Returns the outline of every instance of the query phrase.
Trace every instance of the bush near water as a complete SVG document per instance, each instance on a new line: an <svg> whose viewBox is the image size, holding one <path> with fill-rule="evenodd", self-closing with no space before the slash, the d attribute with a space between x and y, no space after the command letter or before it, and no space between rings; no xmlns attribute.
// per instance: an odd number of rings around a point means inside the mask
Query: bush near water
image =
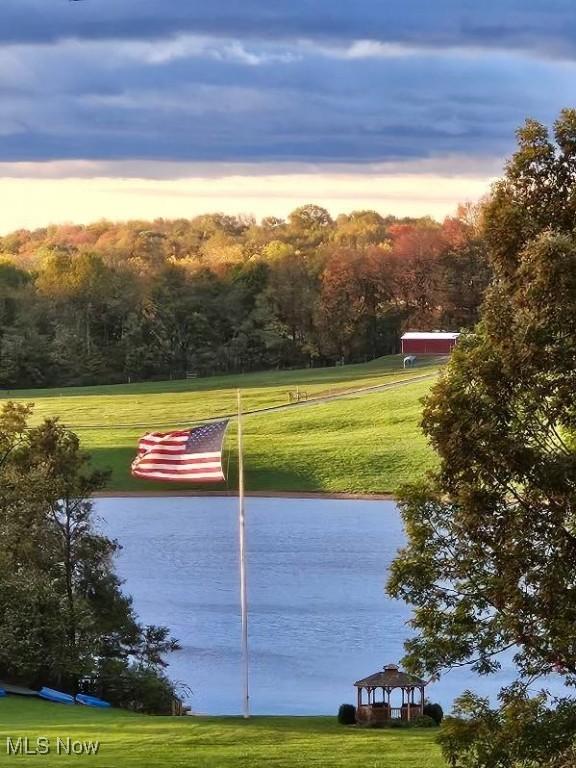
<svg viewBox="0 0 576 768"><path fill-rule="evenodd" d="M356 723L356 709L354 705L348 704L342 704L339 709L337 717L339 723L343 725L352 725Z"/></svg>
<svg viewBox="0 0 576 768"><path fill-rule="evenodd" d="M423 711L423 715L427 716L431 718L435 721L436 725L440 725L442 721L444 716L443 709L440 704L427 702L424 706Z"/></svg>

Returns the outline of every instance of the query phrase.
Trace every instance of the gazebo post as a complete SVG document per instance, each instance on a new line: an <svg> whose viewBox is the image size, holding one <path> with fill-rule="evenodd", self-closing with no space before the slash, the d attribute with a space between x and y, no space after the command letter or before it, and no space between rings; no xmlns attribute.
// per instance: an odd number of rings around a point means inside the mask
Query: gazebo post
<svg viewBox="0 0 576 768"><path fill-rule="evenodd" d="M357 693L357 710L361 709L362 703L362 688L358 686Z"/></svg>
<svg viewBox="0 0 576 768"><path fill-rule="evenodd" d="M412 691L412 700L413 698L413 687L412 689L408 689L408 694L407 715L407 720L410 721L411 719L411 709L410 694Z"/></svg>

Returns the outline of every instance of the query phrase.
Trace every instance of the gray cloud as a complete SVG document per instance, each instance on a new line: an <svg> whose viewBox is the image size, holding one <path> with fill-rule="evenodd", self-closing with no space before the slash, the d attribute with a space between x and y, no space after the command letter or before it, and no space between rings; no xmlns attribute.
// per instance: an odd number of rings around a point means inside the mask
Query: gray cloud
<svg viewBox="0 0 576 768"><path fill-rule="evenodd" d="M337 163L418 162L440 157L501 158L513 148L513 131L528 114L550 123L572 95L576 64L547 57L568 50L575 15L568 3L500 0L497 13L463 0L413 0L400 7L379 0L347 2L229 2L214 0L209 4L179 0L86 0L80 4L63 0L2 0L0 42L0 162L73 160L205 163ZM545 57L519 52L526 48L547 52Z"/></svg>
<svg viewBox="0 0 576 768"><path fill-rule="evenodd" d="M236 39L345 41L366 39L428 47L472 46L477 47L528 50L551 56L573 56L576 52L576 9L572 0L486 0L482 3L465 0L406 0L402 4L382 0L278 0L267 2L260 0L212 0L208 3L195 0L88 0L81 3L71 3L66 0L3 0L0 21L0 42L11 43L53 42L64 38L153 40L183 34L222 36Z"/></svg>
<svg viewBox="0 0 576 768"><path fill-rule="evenodd" d="M27 179L84 179L103 178L140 179L162 181L174 181L193 178L212 179L258 177L279 177L287 174L307 177L324 174L336 177L355 175L368 180L375 177L406 176L429 176L451 178L476 178L497 177L502 171L503 157L444 155L440 157L418 158L411 160L402 159L376 163L310 162L275 162L261 161L257 163L245 162L189 162L178 160L125 159L117 160L86 160L70 159L50 161L40 161L0 162L0 178Z"/></svg>

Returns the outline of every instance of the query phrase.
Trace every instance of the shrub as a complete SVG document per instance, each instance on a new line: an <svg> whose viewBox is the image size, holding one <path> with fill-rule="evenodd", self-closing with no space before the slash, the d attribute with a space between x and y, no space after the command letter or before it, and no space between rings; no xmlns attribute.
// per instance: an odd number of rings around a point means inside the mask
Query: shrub
<svg viewBox="0 0 576 768"><path fill-rule="evenodd" d="M426 703L423 710L423 714L430 717L434 720L436 725L440 725L442 721L444 715L443 710L440 704L436 703Z"/></svg>
<svg viewBox="0 0 576 768"><path fill-rule="evenodd" d="M343 725L352 725L356 723L356 709L354 705L348 704L343 704L339 707L338 716L338 722Z"/></svg>
<svg viewBox="0 0 576 768"><path fill-rule="evenodd" d="M434 718L426 714L424 714L413 719L410 723L411 726L422 728L437 727L437 723Z"/></svg>
<svg viewBox="0 0 576 768"><path fill-rule="evenodd" d="M100 696L108 701L114 706L127 709L146 714L170 715L172 711L172 704L175 697L175 687L171 680L159 670L142 664L116 660L107 660L102 664L97 677L88 684L82 686L83 692Z"/></svg>

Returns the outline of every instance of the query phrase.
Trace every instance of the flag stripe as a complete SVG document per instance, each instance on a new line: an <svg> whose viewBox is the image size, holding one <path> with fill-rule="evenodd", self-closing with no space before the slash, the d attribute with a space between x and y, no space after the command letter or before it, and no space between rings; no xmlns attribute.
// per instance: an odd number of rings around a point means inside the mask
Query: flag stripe
<svg viewBox="0 0 576 768"><path fill-rule="evenodd" d="M173 475L157 474L153 471L142 474L138 472L133 472L134 477L138 477L147 480L155 480L179 482L180 483L184 481L202 483L216 483L226 479L223 474L201 476L199 475L195 476L194 480L188 480L190 479L179 475Z"/></svg>
<svg viewBox="0 0 576 768"><path fill-rule="evenodd" d="M185 436L176 436L172 435L158 436L154 436L148 435L140 439L142 443L151 444L172 444L179 445L183 443L187 443L189 438Z"/></svg>
<svg viewBox="0 0 576 768"><path fill-rule="evenodd" d="M191 461L202 462L210 462L217 461L219 464L220 454L212 454L208 455L200 454L169 454L156 450L145 453L138 457L140 462L156 458L164 460L168 462Z"/></svg>
<svg viewBox="0 0 576 768"><path fill-rule="evenodd" d="M181 477L190 473L187 469L170 469L167 467L146 467L142 469L139 468L135 470L135 474L140 474L141 477L150 474L163 475L173 475L176 477ZM223 477L222 470L219 469L212 472L208 471L198 472L194 473L196 477Z"/></svg>
<svg viewBox="0 0 576 768"><path fill-rule="evenodd" d="M212 470L219 469L221 472L221 462L215 462L199 463L191 461L184 461L176 463L171 461L157 459L155 460L146 460L139 462L137 466L139 469L156 468L162 469L165 468L173 468L178 471L197 470Z"/></svg>
<svg viewBox="0 0 576 768"><path fill-rule="evenodd" d="M182 448L186 445L187 441L169 441L167 440L163 442L157 441L150 441L142 440L139 445L139 450L148 450L155 447L160 447L164 449L182 450Z"/></svg>

